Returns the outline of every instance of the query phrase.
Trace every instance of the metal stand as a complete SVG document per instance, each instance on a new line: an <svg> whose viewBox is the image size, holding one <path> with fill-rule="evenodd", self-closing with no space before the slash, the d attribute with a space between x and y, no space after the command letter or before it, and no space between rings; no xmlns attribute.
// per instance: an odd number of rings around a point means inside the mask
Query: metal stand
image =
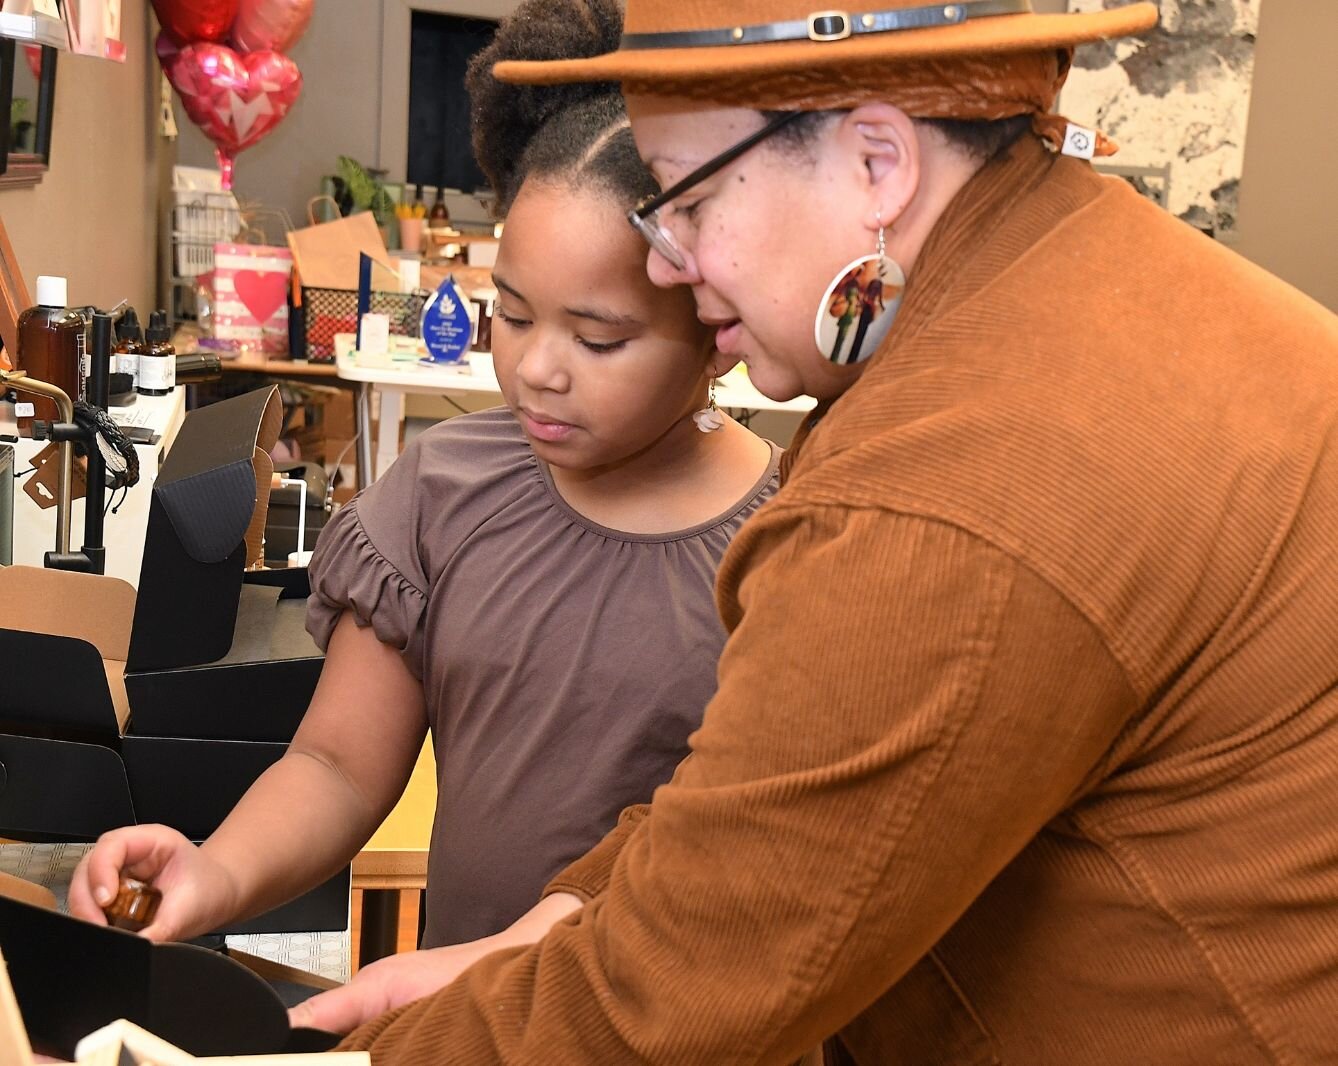
<svg viewBox="0 0 1338 1066"><path fill-rule="evenodd" d="M372 436L372 403L373 385L369 382L362 382L359 386L356 402L358 407L357 416L358 433L355 456L357 486L359 490L367 488L375 478L373 463Z"/></svg>
<svg viewBox="0 0 1338 1066"><path fill-rule="evenodd" d="M34 438L49 440L60 445L60 466L58 482L55 550L44 555L45 568L99 574L105 573L104 514L106 483L106 463L96 440L96 433L75 423L73 402L65 392L57 387L28 377L23 371L0 371L0 384L17 391L46 397L56 403L61 420L44 427L39 436L37 423L34 427ZM108 399L112 327L112 316L97 311L93 317L93 344L89 403L105 411ZM72 498L73 450L75 442L83 443L88 453L86 487L84 545L78 553L70 550Z"/></svg>

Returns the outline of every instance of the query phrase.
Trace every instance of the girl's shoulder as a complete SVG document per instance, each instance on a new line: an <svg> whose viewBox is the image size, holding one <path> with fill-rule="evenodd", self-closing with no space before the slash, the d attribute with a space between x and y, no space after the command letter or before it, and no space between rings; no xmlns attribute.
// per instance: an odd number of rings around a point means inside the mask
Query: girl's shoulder
<svg viewBox="0 0 1338 1066"><path fill-rule="evenodd" d="M454 496L481 491L505 491L516 482L534 479L535 457L516 419L506 407L500 407L451 417L424 430L406 445L400 458L390 470L417 493L429 490Z"/></svg>
<svg viewBox="0 0 1338 1066"><path fill-rule="evenodd" d="M405 449L405 455L417 450L420 459L447 460L469 459L475 462L513 462L517 456L524 457L531 453L520 426L508 408L502 406L451 417L435 424L418 434Z"/></svg>

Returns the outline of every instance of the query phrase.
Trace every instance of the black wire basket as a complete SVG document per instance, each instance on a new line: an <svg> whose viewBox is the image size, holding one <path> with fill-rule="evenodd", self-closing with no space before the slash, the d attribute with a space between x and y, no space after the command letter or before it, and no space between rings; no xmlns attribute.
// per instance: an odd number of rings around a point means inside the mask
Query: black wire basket
<svg viewBox="0 0 1338 1066"><path fill-rule="evenodd" d="M335 361L335 334L340 333L357 333L358 294L356 290L304 287L302 291L302 357L314 363L331 363ZM410 293L372 291L370 303L370 313L385 314L389 319L391 333L404 336L418 336L422 313L428 294L421 291Z"/></svg>

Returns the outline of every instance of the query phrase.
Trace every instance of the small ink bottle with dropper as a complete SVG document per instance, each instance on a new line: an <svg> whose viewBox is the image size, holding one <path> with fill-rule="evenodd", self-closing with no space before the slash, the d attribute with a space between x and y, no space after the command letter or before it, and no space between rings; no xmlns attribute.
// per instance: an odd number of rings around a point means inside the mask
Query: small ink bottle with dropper
<svg viewBox="0 0 1338 1066"><path fill-rule="evenodd" d="M170 342L171 332L167 322L166 310L157 310L152 313L146 335L146 349L139 357L139 372L137 390L140 395L157 396L166 395L172 392L175 386L175 350Z"/></svg>
<svg viewBox="0 0 1338 1066"><path fill-rule="evenodd" d="M139 357L147 351L141 326L134 308L128 308L117 325L116 332L118 342L115 351L112 372L130 375L133 387L138 387Z"/></svg>

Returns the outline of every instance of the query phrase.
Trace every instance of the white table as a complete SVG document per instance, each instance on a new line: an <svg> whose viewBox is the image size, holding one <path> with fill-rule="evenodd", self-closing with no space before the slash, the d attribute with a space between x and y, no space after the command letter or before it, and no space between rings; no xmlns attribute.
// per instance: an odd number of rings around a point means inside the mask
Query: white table
<svg viewBox="0 0 1338 1066"><path fill-rule="evenodd" d="M397 361L384 365L369 365L358 360L354 352L343 350L337 354L336 371L341 379L359 383L358 399L355 410L355 424L357 435L357 471L359 487L364 487L387 470L399 455L399 430L404 418L404 398L406 394L500 393L497 380L486 357L461 366L426 366L410 361ZM763 395L740 373L730 372L717 386L717 405L732 410L807 412L817 403L809 396L778 402ZM373 463L371 436L373 393L380 398L380 434Z"/></svg>
<svg viewBox="0 0 1338 1066"><path fill-rule="evenodd" d="M114 418L131 416L156 430L160 437L154 444L135 444L140 466L140 481L121 498L121 493L108 490L107 502L116 506L115 513L108 509L104 529L106 552L106 574L138 586L152 493L163 457L171 445L185 417L185 387L179 387L165 397L139 396L131 407L110 409ZM55 548L56 508L41 509L23 490L27 477L15 481L13 563L42 568L45 554ZM16 473L30 468L34 456L47 447L47 442L24 438L14 445ZM84 499L73 501L70 525L72 550L78 551L84 541ZM12 405L0 403L8 412L0 412L0 422L13 413Z"/></svg>

